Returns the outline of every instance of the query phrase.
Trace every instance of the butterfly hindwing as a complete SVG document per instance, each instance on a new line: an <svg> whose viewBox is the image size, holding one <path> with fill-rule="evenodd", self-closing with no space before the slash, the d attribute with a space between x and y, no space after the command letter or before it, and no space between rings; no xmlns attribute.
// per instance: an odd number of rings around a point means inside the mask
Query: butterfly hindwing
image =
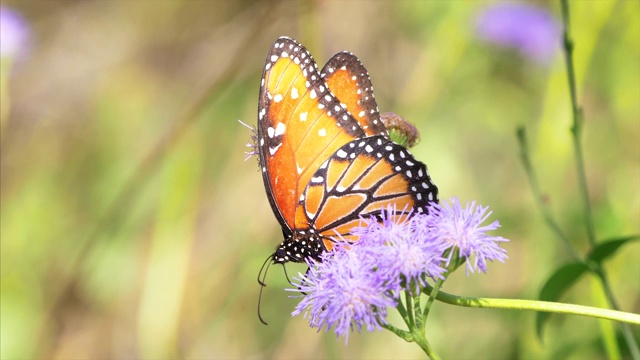
<svg viewBox="0 0 640 360"><path fill-rule="evenodd" d="M257 138L261 168L264 182L272 209L282 226L291 230L295 228L295 206L313 174L327 158L343 145L365 134L358 123L331 92L319 72L316 64L309 52L301 45L289 38L282 37L273 44L267 56L260 91L259 101Z"/></svg>
<svg viewBox="0 0 640 360"><path fill-rule="evenodd" d="M340 52L332 57L323 68L321 72L322 76L334 95L344 103L367 135L383 135L388 137L387 131L381 120L376 101L375 101L372 84L368 73L358 58L350 52Z"/></svg>
<svg viewBox="0 0 640 360"><path fill-rule="evenodd" d="M367 217L379 214L382 209L392 206L399 212L408 212L414 209L419 212L425 211L427 203L437 201L437 188L431 180L424 164L414 158L408 150L381 135L354 140L338 149L315 173L305 190L303 200L299 201L296 222L306 222L321 235L327 250L332 249L332 239L338 234L348 240L354 240L350 234L351 229L359 225L361 217Z"/></svg>

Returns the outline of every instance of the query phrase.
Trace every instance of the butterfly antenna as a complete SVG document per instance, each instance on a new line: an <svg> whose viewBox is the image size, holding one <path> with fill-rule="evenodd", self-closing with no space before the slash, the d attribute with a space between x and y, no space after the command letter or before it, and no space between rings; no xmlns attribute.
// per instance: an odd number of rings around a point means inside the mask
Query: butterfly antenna
<svg viewBox="0 0 640 360"><path fill-rule="evenodd" d="M264 287L266 287L266 277L269 268L272 263L273 254L266 259L261 268L259 272L257 280L261 287L260 287L258 303L257 307L257 311L259 319L264 325L268 325L261 315L261 300Z"/></svg>
<svg viewBox="0 0 640 360"><path fill-rule="evenodd" d="M257 280L260 285L264 287L266 285L265 281L268 270L271 265L271 260L273 259L273 255L271 255L264 261L262 266L261 267L258 275Z"/></svg>
<svg viewBox="0 0 640 360"><path fill-rule="evenodd" d="M261 310L260 312L261 306L261 299L263 291L263 290L266 285L262 285L260 289L258 303L257 312L259 319L264 325L268 325L268 324L263 318L261 315Z"/></svg>

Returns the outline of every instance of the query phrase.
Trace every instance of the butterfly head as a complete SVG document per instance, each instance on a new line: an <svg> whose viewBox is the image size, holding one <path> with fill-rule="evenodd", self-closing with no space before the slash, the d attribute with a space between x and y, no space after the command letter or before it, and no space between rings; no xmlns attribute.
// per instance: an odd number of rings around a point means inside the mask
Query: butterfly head
<svg viewBox="0 0 640 360"><path fill-rule="evenodd" d="M319 259L319 257L325 250L321 237L312 229L306 230L297 230L288 235L286 235L284 240L278 247L276 251L272 256L274 263L299 262L305 262L306 258Z"/></svg>

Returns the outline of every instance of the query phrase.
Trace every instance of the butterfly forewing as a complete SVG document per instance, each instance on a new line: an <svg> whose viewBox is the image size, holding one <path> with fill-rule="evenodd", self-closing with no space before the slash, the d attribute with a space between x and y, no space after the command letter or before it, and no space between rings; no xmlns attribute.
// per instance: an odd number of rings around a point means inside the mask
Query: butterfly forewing
<svg viewBox="0 0 640 360"><path fill-rule="evenodd" d="M373 87L368 73L357 57L351 53L347 52L340 52L332 57L323 68L321 74L334 95L343 103L358 122L367 135L384 135L388 137L387 131L380 119L380 116L373 92Z"/></svg>
<svg viewBox="0 0 640 360"><path fill-rule="evenodd" d="M430 178L425 165L414 158L406 149L380 135L354 140L338 149L321 168L317 170L304 192L304 200L299 202L296 221L300 223L306 222L323 236L324 245L329 251L332 247L332 242L338 234L347 240L355 240L349 231L360 224L360 218L379 214L381 210L393 206L398 212L423 211L428 203L437 201L437 189Z"/></svg>
<svg viewBox="0 0 640 360"><path fill-rule="evenodd" d="M315 62L308 51L294 40L284 37L277 40L271 48L267 56L260 92L258 119L258 138L260 162L264 181L272 208L282 225L291 229L295 229L295 205L314 173L326 159L345 143L365 135L359 124L330 92L327 85L320 75Z"/></svg>

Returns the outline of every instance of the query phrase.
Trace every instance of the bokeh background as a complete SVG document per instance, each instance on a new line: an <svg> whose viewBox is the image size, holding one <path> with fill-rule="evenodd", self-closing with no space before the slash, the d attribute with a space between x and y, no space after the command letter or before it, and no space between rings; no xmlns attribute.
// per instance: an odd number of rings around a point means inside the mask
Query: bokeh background
<svg viewBox="0 0 640 360"><path fill-rule="evenodd" d="M3 17L1 91L1 359L212 358L422 358L421 350L387 332L351 334L347 347L332 334L309 328L305 318L289 316L297 301L288 297L287 283L280 267L272 267L262 301L262 313L270 325L261 325L256 314L259 287L255 279L263 262L281 240L281 233L267 201L255 158L243 162L250 131L236 121L255 124L260 79L267 50L279 35L289 35L307 46L321 65L341 49L354 52L369 70L381 111L392 111L417 124L422 140L411 152L427 165L444 198L455 196L489 205L503 226L497 234L508 238L509 262L490 264L488 275L456 273L445 285L445 292L469 296L535 298L551 271L571 259L541 219L519 158L515 128L525 126L529 136L532 156L548 206L578 249L588 250L570 134L570 101L560 44L538 36L548 29L554 37L561 24L559 2L524 2L534 15L514 18L490 12L513 2L469 1L2 1ZM598 239L640 233L640 3L633 1L571 1L578 94L585 113L584 152ZM476 359L539 358L604 358L598 320L569 316L553 316L541 342L535 335L533 312L468 309L437 303L427 325L428 340L444 358ZM623 311L640 312L640 245L636 241L606 263L613 289ZM597 283L586 276L562 300L573 303L602 306ZM10 23L19 28L10 47L7 27ZM289 275L305 268L288 266Z"/></svg>

